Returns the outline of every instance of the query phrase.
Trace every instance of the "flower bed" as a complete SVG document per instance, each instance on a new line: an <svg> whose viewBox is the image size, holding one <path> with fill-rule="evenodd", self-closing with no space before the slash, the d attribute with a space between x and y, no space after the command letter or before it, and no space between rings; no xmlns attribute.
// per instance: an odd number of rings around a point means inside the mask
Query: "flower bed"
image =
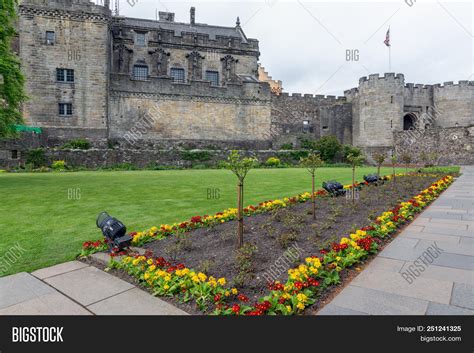
<svg viewBox="0 0 474 353"><path fill-rule="evenodd" d="M202 227L210 227L215 225L233 220L237 218L237 208L229 208L229 209L219 212L214 215L194 216L190 220L172 224L173 225L163 224L158 227L154 226L147 230L140 232L135 232L129 233L133 237L132 246L141 246L151 241L165 237L174 234L178 234ZM271 200L262 202L257 205L251 205L243 209L246 217L270 211L275 209L287 207L299 203L306 202L311 199L311 192L306 192L292 197L286 197L282 199ZM98 240L96 241L88 241L84 242L80 256L88 256L94 253L108 250L104 240ZM344 189L348 190L354 187L360 188L369 184L366 182L357 182L353 185L344 185ZM315 197L320 197L327 196L327 192L323 189L315 191ZM381 178L385 181L391 180L392 174ZM404 176L407 173L398 173L396 177Z"/></svg>
<svg viewBox="0 0 474 353"><path fill-rule="evenodd" d="M200 310L221 315L255 315L272 314L287 315L298 314L316 301L318 297L333 285L339 283L341 271L364 261L369 255L377 253L381 242L393 235L400 226L409 221L453 182L451 175L440 179L414 197L381 214L370 224L357 230L320 252L321 256L308 256L302 264L288 271L288 278L285 283L275 282L269 285L270 292L260 298L253 304L249 304L249 298L235 288L228 287L228 280L223 277L217 279L186 267L182 264L173 264L161 258L154 258L149 251L145 255L126 256L118 261L112 261L111 266L123 270L140 281L156 295L163 296L173 296L184 302L195 300Z"/></svg>

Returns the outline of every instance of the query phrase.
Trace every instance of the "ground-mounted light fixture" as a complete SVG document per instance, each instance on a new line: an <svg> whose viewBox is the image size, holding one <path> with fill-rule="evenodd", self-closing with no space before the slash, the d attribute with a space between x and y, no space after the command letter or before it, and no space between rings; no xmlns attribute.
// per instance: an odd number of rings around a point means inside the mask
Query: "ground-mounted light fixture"
<svg viewBox="0 0 474 353"><path fill-rule="evenodd" d="M106 242L109 248L109 251L120 251L127 247L129 247L131 243L132 237L126 233L126 226L122 222L115 218L111 216L106 212L101 212L97 218L96 224L99 229L101 229L103 235L106 239Z"/></svg>
<svg viewBox="0 0 474 353"><path fill-rule="evenodd" d="M377 183L379 181L379 177L375 174L371 174L367 175L363 177L366 182L370 184L371 183Z"/></svg>
<svg viewBox="0 0 474 353"><path fill-rule="evenodd" d="M327 192L333 196L340 196L345 194L345 189L344 191L343 185L336 181L326 181L328 182L323 182L322 186Z"/></svg>

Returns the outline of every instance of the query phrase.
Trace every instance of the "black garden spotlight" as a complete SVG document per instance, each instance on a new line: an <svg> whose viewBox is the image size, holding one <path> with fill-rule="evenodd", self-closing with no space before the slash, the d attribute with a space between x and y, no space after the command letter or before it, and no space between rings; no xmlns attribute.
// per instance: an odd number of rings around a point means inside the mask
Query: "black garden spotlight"
<svg viewBox="0 0 474 353"><path fill-rule="evenodd" d="M364 179L367 183L371 184L369 183L374 183L378 182L379 178L376 174L370 174L366 176L364 174Z"/></svg>
<svg viewBox="0 0 474 353"><path fill-rule="evenodd" d="M332 196L340 196L345 194L345 189L344 191L343 185L336 181L325 181L327 182L323 182L322 187Z"/></svg>
<svg viewBox="0 0 474 353"><path fill-rule="evenodd" d="M106 212L101 212L97 218L96 224L99 229L101 229L102 233L105 238L110 251L116 250L120 251L127 247L129 247L131 243L132 237L126 233L126 226L122 222L115 218L111 216Z"/></svg>

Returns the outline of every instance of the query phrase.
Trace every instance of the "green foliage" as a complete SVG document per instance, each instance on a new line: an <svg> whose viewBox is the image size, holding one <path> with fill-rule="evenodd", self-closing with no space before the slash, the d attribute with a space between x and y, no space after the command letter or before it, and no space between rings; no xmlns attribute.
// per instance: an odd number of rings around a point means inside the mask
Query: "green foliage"
<svg viewBox="0 0 474 353"><path fill-rule="evenodd" d="M14 27L14 22L17 18L16 13L16 9L18 4L18 0L2 0L0 3L0 103L0 137L11 137L16 135L13 125L22 123L21 105L27 98L24 92L24 84L25 80L20 67L20 62L17 56L12 52L11 45L12 40L16 33Z"/></svg>
<svg viewBox="0 0 474 353"><path fill-rule="evenodd" d="M207 151L203 150L186 150L181 152L181 157L183 160L197 162L202 162L207 161L211 159L211 153Z"/></svg>
<svg viewBox="0 0 474 353"><path fill-rule="evenodd" d="M378 154L374 154L373 159L374 157L374 160L379 166L383 164L387 157L385 154L381 153L376 153Z"/></svg>
<svg viewBox="0 0 474 353"><path fill-rule="evenodd" d="M314 153L310 153L307 158L302 158L300 161L300 165L308 170L308 172L313 176L317 168L321 167L324 163L321 159L319 155L319 154Z"/></svg>
<svg viewBox="0 0 474 353"><path fill-rule="evenodd" d="M282 150L292 150L294 146L293 145L292 143L285 143L287 144L282 144L280 148Z"/></svg>
<svg viewBox="0 0 474 353"><path fill-rule="evenodd" d="M316 141L312 140L313 139L304 138L300 138L300 146L302 149L313 150L316 148L315 145Z"/></svg>
<svg viewBox="0 0 474 353"><path fill-rule="evenodd" d="M70 141L62 146L62 149L73 149L88 150L90 147L90 143L88 140L79 138Z"/></svg>
<svg viewBox="0 0 474 353"><path fill-rule="evenodd" d="M365 157L362 155L356 155L350 154L347 156L347 160L350 165L354 168L358 166L361 166L365 160Z"/></svg>
<svg viewBox="0 0 474 353"><path fill-rule="evenodd" d="M56 160L58 161L54 161L51 165L51 168L56 171L62 171L66 170L66 162L63 160Z"/></svg>
<svg viewBox="0 0 474 353"><path fill-rule="evenodd" d="M359 148L354 146L348 145L343 145L342 148L342 152L344 161L347 161L347 157L351 154L355 156L359 156L362 155L362 150Z"/></svg>
<svg viewBox="0 0 474 353"><path fill-rule="evenodd" d="M458 166L439 166L435 167L428 167L419 169L419 172L424 173L431 173L457 175L460 173L460 167Z"/></svg>
<svg viewBox="0 0 474 353"><path fill-rule="evenodd" d="M249 170L256 166L257 160L254 158L245 157L241 157L239 152L233 149L230 153L225 164L226 168L232 171L238 178L240 182L243 182Z"/></svg>
<svg viewBox="0 0 474 353"><path fill-rule="evenodd" d="M323 161L328 163L333 162L336 156L341 150L342 146L341 145L335 136L329 135L330 136L325 136L316 141L314 145L314 150L318 151L320 156Z"/></svg>
<svg viewBox="0 0 474 353"><path fill-rule="evenodd" d="M271 167L276 167L280 166L281 162L279 158L275 157L269 157L265 163L266 166Z"/></svg>
<svg viewBox="0 0 474 353"><path fill-rule="evenodd" d="M26 164L34 166L32 167L34 168L38 168L42 167L46 165L46 161L45 152L42 148L38 148L36 149L32 149L27 152L26 160Z"/></svg>

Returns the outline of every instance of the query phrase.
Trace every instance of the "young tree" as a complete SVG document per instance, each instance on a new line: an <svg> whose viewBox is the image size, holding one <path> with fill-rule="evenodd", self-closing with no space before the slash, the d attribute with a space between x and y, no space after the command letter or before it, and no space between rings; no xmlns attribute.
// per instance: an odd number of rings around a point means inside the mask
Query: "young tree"
<svg viewBox="0 0 474 353"><path fill-rule="evenodd" d="M391 158L392 168L392 184L394 188L395 186L395 176L396 178L395 170L395 166L397 162L398 158L397 155L393 154L392 154Z"/></svg>
<svg viewBox="0 0 474 353"><path fill-rule="evenodd" d="M16 11L19 0L2 0L0 3L0 138L3 137L13 136L15 132L13 125L22 122L21 105L26 99L24 91L24 78L20 68L20 64L19 60L12 50L11 43L16 33L14 26L14 22L16 18Z"/></svg>
<svg viewBox="0 0 474 353"><path fill-rule="evenodd" d="M408 153L403 153L401 156L401 161L405 164L406 172L408 172L408 167L412 160L412 158L410 154Z"/></svg>
<svg viewBox="0 0 474 353"><path fill-rule="evenodd" d="M352 189L351 187L352 192L351 199L352 197L352 202L355 202L355 186L354 188L355 180L355 171L357 166L361 166L365 159L363 155L356 155L351 153L347 156L347 160L352 167Z"/></svg>
<svg viewBox="0 0 474 353"><path fill-rule="evenodd" d="M237 248L241 248L243 245L243 210L244 188L244 181L246 176L250 169L254 167L256 163L256 158L241 157L238 151L234 150L230 152L230 153L225 164L226 168L230 170L237 176L238 180L238 189L237 187L238 196L237 200L238 206L238 213L237 218L238 222L237 235Z"/></svg>
<svg viewBox="0 0 474 353"><path fill-rule="evenodd" d="M386 155L382 153L378 153L374 155L374 159L377 165L377 175L379 179L380 177L380 170L382 165L386 159Z"/></svg>
<svg viewBox="0 0 474 353"><path fill-rule="evenodd" d="M315 189L315 174L316 170L324 164L319 155L319 154L314 153L310 153L307 158L301 158L300 160L300 164L301 166L306 168L311 175L312 179L312 204L313 220L317 219L316 218L316 214Z"/></svg>

